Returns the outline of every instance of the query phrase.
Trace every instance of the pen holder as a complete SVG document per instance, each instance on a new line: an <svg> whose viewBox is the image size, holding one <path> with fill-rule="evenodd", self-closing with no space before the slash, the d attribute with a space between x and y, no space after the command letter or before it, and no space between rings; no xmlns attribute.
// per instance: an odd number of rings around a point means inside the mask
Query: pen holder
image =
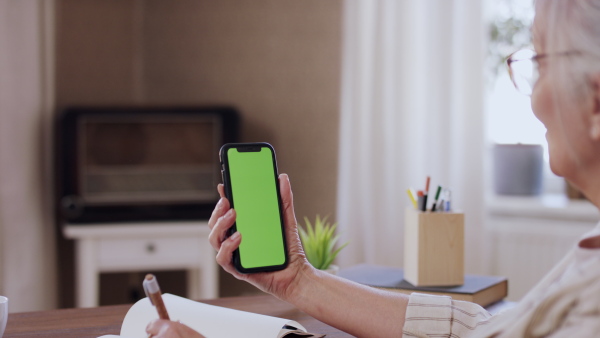
<svg viewBox="0 0 600 338"><path fill-rule="evenodd" d="M449 286L462 285L464 281L464 214L451 212L422 212L408 207L405 214L404 235L404 279L415 286Z"/></svg>

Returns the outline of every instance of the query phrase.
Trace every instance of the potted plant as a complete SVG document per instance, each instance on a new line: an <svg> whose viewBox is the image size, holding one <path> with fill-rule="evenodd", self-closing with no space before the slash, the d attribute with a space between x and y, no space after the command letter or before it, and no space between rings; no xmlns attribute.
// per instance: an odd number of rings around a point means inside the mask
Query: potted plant
<svg viewBox="0 0 600 338"><path fill-rule="evenodd" d="M339 235L334 234L337 224L332 224L327 221L328 216L321 218L318 214L313 226L307 217L305 217L306 229L299 227L299 232L302 243L307 259L315 268L327 271L333 274L337 274L338 267L331 264L338 254L348 243L343 244L336 249L336 244L339 239Z"/></svg>

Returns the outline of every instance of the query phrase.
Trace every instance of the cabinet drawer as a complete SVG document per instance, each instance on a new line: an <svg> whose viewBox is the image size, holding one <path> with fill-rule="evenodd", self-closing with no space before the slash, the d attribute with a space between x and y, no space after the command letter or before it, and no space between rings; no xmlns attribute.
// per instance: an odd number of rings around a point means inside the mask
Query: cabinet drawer
<svg viewBox="0 0 600 338"><path fill-rule="evenodd" d="M197 267L201 258L202 247L206 245L206 239L202 240L198 237L174 237L172 238L146 238L124 239L105 239L98 241L98 261L100 269L107 271L114 271L130 269L138 269L147 267L155 269L165 267L170 269L177 268L184 268L192 265Z"/></svg>

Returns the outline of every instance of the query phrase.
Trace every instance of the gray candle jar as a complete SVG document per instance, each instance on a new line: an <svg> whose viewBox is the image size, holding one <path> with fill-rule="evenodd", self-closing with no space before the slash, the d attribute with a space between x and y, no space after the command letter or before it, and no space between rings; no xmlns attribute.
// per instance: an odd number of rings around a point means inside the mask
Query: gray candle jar
<svg viewBox="0 0 600 338"><path fill-rule="evenodd" d="M494 186L496 194L503 195L537 195L542 192L543 182L543 149L541 145L519 144L496 144L493 148Z"/></svg>

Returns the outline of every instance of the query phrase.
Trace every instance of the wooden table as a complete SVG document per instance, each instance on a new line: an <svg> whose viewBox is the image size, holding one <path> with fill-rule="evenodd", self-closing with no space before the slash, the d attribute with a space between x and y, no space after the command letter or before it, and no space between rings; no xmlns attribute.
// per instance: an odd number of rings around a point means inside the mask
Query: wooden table
<svg viewBox="0 0 600 338"><path fill-rule="evenodd" d="M19 313L11 313L9 316L4 338L23 337L68 338L95 338L102 335L111 334L119 334L122 322L131 305L119 305L117 306L107 306L92 308L65 309L35 312ZM310 332L326 334L327 338L340 337L351 337L351 336L313 318L289 304L269 295L260 296L224 298L202 301L208 304L294 320L302 324Z"/></svg>

